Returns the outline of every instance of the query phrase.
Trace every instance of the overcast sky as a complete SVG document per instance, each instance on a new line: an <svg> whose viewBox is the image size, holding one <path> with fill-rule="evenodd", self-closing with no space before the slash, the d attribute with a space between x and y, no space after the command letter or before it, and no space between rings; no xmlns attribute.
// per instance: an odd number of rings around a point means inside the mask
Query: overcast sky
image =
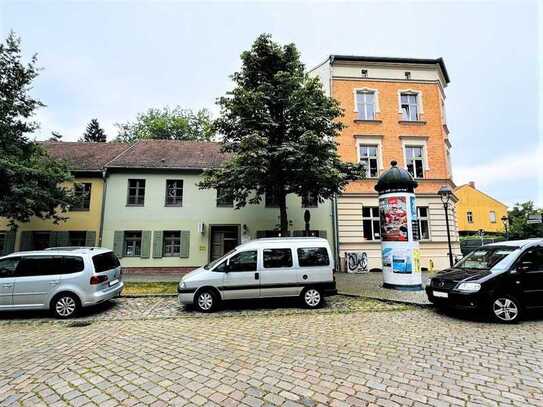
<svg viewBox="0 0 543 407"><path fill-rule="evenodd" d="M36 53L44 70L35 82L33 93L47 105L37 116L42 125L37 138L48 138L52 129L65 135L64 140L77 140L90 119L97 117L111 139L116 135L114 123L130 120L149 107L176 105L194 109L206 108L216 113L215 100L230 87L229 75L239 68L239 52L248 48L259 33L268 32L279 42L295 42L307 67L313 67L330 53L399 57L444 58L452 81L446 91L447 114L453 147L454 180L458 185L473 180L480 189L510 205L518 201L534 200L543 206L543 180L542 69L543 6L536 0L497 1L305 2L106 2L16 1L0 0L0 31L4 39L11 28L22 37L25 56Z"/></svg>

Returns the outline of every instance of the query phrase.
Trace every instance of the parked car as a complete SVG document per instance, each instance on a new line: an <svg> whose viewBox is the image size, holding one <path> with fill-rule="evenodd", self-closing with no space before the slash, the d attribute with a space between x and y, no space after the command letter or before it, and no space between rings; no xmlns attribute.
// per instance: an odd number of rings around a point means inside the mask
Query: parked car
<svg viewBox="0 0 543 407"><path fill-rule="evenodd" d="M51 310L57 318L67 318L75 316L81 308L97 304L111 299L119 295L123 289L122 274L119 261L111 250L100 248L71 248L67 247L34 251L13 253L0 258L0 310L33 310L38 309Z"/></svg>
<svg viewBox="0 0 543 407"><path fill-rule="evenodd" d="M543 239L528 239L530 240L511 241L488 244L473 251L451 268L440 272L427 281L426 290L429 300L438 306L470 310L480 310L489 313L491 317L500 322L511 323L519 321L524 311L543 307Z"/></svg>
<svg viewBox="0 0 543 407"><path fill-rule="evenodd" d="M254 240L239 246L224 256L187 274L180 282L178 288L178 299L181 304L194 304L197 310L204 312L212 312L222 300L279 297L300 297L308 308L317 308L322 304L324 296L335 294L334 264L331 250L327 240L320 238L311 238L271 238Z"/></svg>

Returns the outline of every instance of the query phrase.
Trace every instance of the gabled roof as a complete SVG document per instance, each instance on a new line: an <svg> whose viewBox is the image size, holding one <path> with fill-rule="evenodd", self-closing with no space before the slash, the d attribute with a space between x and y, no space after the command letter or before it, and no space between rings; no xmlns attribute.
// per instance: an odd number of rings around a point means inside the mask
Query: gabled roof
<svg viewBox="0 0 543 407"><path fill-rule="evenodd" d="M505 204L496 199L489 195L479 190L468 183L469 184L463 184L455 188L454 193L455 191L455 193L461 189L469 188L480 194L493 201L506 208L509 206Z"/></svg>
<svg viewBox="0 0 543 407"><path fill-rule="evenodd" d="M125 143L102 143L80 142L43 142L40 143L51 157L64 160L68 163L71 171L90 172L96 172L101 171L108 162L112 160L130 146Z"/></svg>
<svg viewBox="0 0 543 407"><path fill-rule="evenodd" d="M140 140L127 149L121 154L107 164L107 168L129 168L152 169L173 169L200 170L219 166L228 156L220 152L221 143L211 142L181 141L177 140Z"/></svg>

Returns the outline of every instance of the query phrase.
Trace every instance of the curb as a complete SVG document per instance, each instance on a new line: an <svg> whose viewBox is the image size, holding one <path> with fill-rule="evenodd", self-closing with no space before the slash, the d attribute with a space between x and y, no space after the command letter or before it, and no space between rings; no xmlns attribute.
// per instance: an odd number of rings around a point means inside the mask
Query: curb
<svg viewBox="0 0 543 407"><path fill-rule="evenodd" d="M432 308L435 306L432 304L425 304L412 302L405 300L387 299L383 298L364 295L338 292L338 296L339 295L356 298L365 298L374 300L379 301L384 303L409 305L418 307L423 308Z"/></svg>

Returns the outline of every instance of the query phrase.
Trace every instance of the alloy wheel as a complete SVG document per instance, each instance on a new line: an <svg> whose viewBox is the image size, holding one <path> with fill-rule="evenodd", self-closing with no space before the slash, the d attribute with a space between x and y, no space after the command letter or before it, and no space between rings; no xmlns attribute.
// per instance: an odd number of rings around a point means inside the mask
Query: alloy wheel
<svg viewBox="0 0 543 407"><path fill-rule="evenodd" d="M209 311L212 308L213 304L213 296L208 292L202 292L198 297L198 304L201 309L205 311Z"/></svg>
<svg viewBox="0 0 543 407"><path fill-rule="evenodd" d="M55 309L58 315L62 317L67 317L71 315L76 311L77 305L75 301L72 297L68 296L64 297L62 297L56 302Z"/></svg>
<svg viewBox="0 0 543 407"><path fill-rule="evenodd" d="M315 307L319 305L321 300L321 295L319 291L315 289L309 289L305 292L304 299L306 304L311 307Z"/></svg>
<svg viewBox="0 0 543 407"><path fill-rule="evenodd" d="M497 298L493 304L493 311L496 317L501 320L506 322L510 322L514 320L518 317L519 312L519 308L515 302L508 298Z"/></svg>

